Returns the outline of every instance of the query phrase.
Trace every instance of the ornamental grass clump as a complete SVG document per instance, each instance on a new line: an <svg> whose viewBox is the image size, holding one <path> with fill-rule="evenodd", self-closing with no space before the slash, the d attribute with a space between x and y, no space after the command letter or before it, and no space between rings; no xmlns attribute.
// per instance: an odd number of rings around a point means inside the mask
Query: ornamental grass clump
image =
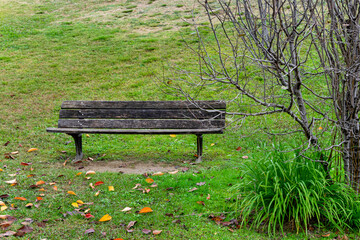
<svg viewBox="0 0 360 240"><path fill-rule="evenodd" d="M278 152L272 152L263 160L256 161L252 160L243 164L241 170L242 178L241 182L233 187L239 192L237 210L242 220L242 224L257 228L261 226L266 226L269 234L274 233L279 230L283 232L285 226L289 226L297 232L302 231L307 232L309 224L337 229L341 231L347 229L359 227L360 209L357 194L349 187L342 183L334 182L326 177L326 173L320 163L298 156L295 157Z"/></svg>

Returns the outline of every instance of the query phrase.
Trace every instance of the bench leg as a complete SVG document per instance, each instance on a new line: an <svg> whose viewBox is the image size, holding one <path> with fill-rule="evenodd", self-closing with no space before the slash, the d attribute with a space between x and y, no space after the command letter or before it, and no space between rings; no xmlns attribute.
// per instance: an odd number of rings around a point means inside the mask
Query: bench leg
<svg viewBox="0 0 360 240"><path fill-rule="evenodd" d="M82 134L69 134L74 138L76 149L76 156L74 161L77 161L82 160L83 156L82 149Z"/></svg>
<svg viewBox="0 0 360 240"><path fill-rule="evenodd" d="M197 135L197 152L198 160L197 158L196 163L200 163L202 160L203 144L203 139L202 134L198 134L200 135Z"/></svg>

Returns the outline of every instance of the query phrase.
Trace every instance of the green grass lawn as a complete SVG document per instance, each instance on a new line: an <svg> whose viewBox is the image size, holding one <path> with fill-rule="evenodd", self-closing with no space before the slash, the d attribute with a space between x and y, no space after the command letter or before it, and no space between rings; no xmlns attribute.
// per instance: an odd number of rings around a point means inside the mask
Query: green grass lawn
<svg viewBox="0 0 360 240"><path fill-rule="evenodd" d="M9 226L0 228L0 234L10 231L17 231L28 217L33 231L25 234L24 238L35 239L154 239L267 239L269 235L244 228L238 229L235 223L225 227L208 217L224 215L223 223L238 217L234 212L236 193L230 190L232 185L241 180L238 170L244 156L259 159L265 155L273 140L254 130L268 121L276 125L282 125L284 120L251 119L241 122L241 127L237 127L230 116L227 120L228 126L225 135L205 135L204 140L204 162L197 165L189 164L195 160L196 136L160 136L90 135L84 138L84 155L106 163L115 160L166 163L178 167L179 173L159 176L112 173L108 172L85 175L85 171L70 162L76 153L73 143L65 144L72 138L66 135L45 133L46 127L56 127L60 105L65 100L183 100L184 98L165 94L157 81L170 73L166 71L168 62L184 66L194 58L184 47L182 36L191 37L191 29L182 19L191 19L192 11L201 12L198 8L193 9L193 1L141 1L81 0L65 1L33 0L17 1L5 0L0 2L0 88L0 198L5 206L0 213L18 219ZM305 235L289 233L284 236L279 235L275 238L303 239ZM216 92L207 92L203 99L216 99ZM143 229L163 231L157 235L144 233ZM149 213L138 213L143 207L149 207L154 211ZM107 214L113 218L109 221L99 222L100 218ZM326 236L326 232L314 232L310 237ZM137 188L150 189L149 193L134 188L137 183L142 185ZM157 186L146 182L146 178L152 178ZM18 182L13 186L5 182L14 179ZM78 200L86 204L76 206L71 205ZM136 221L135 225L127 230L130 221ZM89 184L104 183L93 188ZM328 238L333 238L338 235L332 232ZM127 207L132 209L127 212L120 211ZM94 217L86 218L85 213L89 213ZM31 148L39 149L32 152L27 152ZM113 186L115 191L109 191L109 186ZM84 233L92 228L94 233ZM41 180L45 183L36 186ZM72 190L76 195L68 194ZM32 207L25 206L32 202ZM27 200L14 199L21 197Z"/></svg>

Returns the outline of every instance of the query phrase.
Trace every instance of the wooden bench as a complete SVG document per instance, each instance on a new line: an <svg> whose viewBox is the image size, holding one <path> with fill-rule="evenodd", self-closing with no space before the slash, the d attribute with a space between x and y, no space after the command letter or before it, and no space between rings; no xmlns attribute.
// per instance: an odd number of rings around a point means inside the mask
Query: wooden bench
<svg viewBox="0 0 360 240"><path fill-rule="evenodd" d="M225 126L225 117L226 103L218 101L197 101L193 103L184 101L64 101L61 106L58 124L58 128L46 128L47 132L65 133L70 135L74 138L76 149L76 156L75 161L81 160L83 156L82 149L82 133L101 134L195 134L197 137L197 162L201 162L203 143L202 134L222 134Z"/></svg>

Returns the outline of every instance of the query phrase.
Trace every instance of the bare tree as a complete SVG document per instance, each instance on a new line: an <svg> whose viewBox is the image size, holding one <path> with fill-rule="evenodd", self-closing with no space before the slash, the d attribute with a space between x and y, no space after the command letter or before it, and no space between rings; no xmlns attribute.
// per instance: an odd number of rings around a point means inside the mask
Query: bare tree
<svg viewBox="0 0 360 240"><path fill-rule="evenodd" d="M182 77L174 77L172 81L179 80L180 84L171 84L172 88L183 93L190 99L195 99L199 91L210 88L225 92L229 102L247 106L247 111L240 111L229 113L245 117L271 114L288 115L299 127L289 130L289 134L300 129L308 141L305 150L311 148L321 152L337 147L341 148L346 179L355 189L359 191L360 177L360 129L358 116L360 104L359 74L360 52L359 36L360 26L360 2L355 0L219 0L210 2L206 0L199 3L205 8L210 38L204 26L194 23L198 44L187 44L198 57L198 71L179 70ZM320 139L325 129L332 134L325 134L330 141L324 141ZM323 156L319 160L327 170L327 159ZM319 123L325 128L319 132ZM190 88L184 86L189 84Z"/></svg>

